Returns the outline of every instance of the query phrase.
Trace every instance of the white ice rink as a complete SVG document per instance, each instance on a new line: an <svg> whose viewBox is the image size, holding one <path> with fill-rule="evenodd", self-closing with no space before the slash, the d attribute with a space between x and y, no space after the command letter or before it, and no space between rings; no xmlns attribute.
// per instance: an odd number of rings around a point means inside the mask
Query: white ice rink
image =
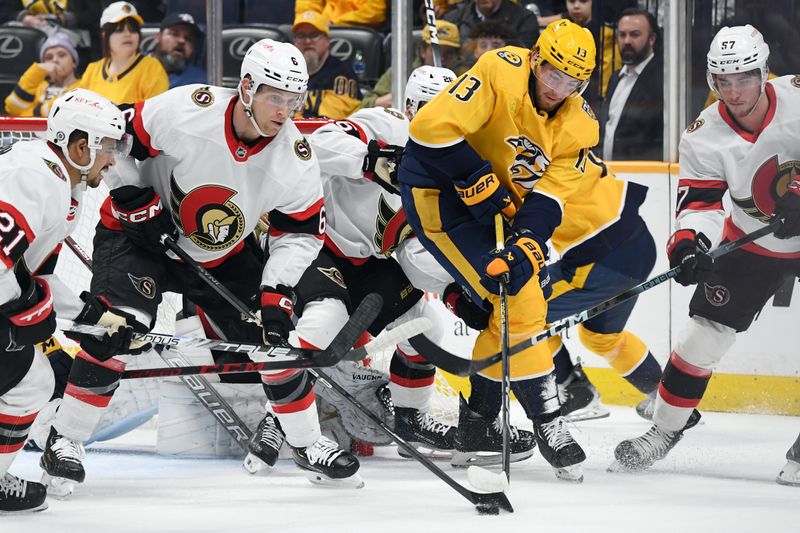
<svg viewBox="0 0 800 533"><path fill-rule="evenodd" d="M650 427L629 408L611 407L611 418L581 423L573 428L573 434L588 453L583 485L573 485L557 481L539 453L525 462L512 464L512 481L508 495L517 512L495 516L478 516L471 504L417 463L397 458L394 447L381 448L377 456L363 458L360 472L367 485L362 490L313 487L290 461L282 461L270 477L253 477L245 473L238 460L173 459L154 455L154 429L140 429L117 440L89 449L86 460L87 480L68 501L50 500L50 509L40 513L0 518L0 533L247 532L339 532L412 533L435 532L578 533L713 533L762 533L800 532L800 488L780 486L773 481L784 461L784 455L800 429L800 417L705 413L701 425L689 431L672 453L648 472L638 475L606 473L618 440L639 435ZM23 452L11 468L13 474L39 479L38 453ZM444 470L466 484L466 473L439 462ZM521 412L515 412L515 421L524 422Z"/></svg>

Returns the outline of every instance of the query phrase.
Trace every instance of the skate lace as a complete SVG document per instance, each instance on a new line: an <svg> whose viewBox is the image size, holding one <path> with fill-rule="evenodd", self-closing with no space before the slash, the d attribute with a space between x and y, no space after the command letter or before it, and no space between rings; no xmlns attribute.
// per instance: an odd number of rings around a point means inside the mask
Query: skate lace
<svg viewBox="0 0 800 533"><path fill-rule="evenodd" d="M417 413L416 420L421 429L442 435L446 434L450 427L438 421L426 413Z"/></svg>
<svg viewBox="0 0 800 533"><path fill-rule="evenodd" d="M0 480L0 492L2 492L9 496L12 496L21 498L25 495L26 481L9 474L5 474Z"/></svg>
<svg viewBox="0 0 800 533"><path fill-rule="evenodd" d="M492 425L493 428L498 435L502 435L503 430L501 417L497 417L494 421ZM517 427L513 425L510 425L510 439L512 442L519 439L519 432Z"/></svg>
<svg viewBox="0 0 800 533"><path fill-rule="evenodd" d="M547 441L553 449L557 450L575 442L568 429L566 418L559 416L552 421L541 426Z"/></svg>
<svg viewBox="0 0 800 533"><path fill-rule="evenodd" d="M260 440L262 443L276 450L279 450L283 444L284 436L283 432L278 428L271 416L267 416L262 423L262 428Z"/></svg>
<svg viewBox="0 0 800 533"><path fill-rule="evenodd" d="M337 443L331 440L323 436L310 447L306 448L306 455L310 463L315 464L321 464L325 466L330 466L344 452L339 447Z"/></svg>
<svg viewBox="0 0 800 533"><path fill-rule="evenodd" d="M59 460L71 461L73 462L80 463L85 455L84 446L80 443L71 440L65 437L61 436L56 438L51 447L51 449Z"/></svg>
<svg viewBox="0 0 800 533"><path fill-rule="evenodd" d="M668 450L669 444L672 439L673 434L662 430L654 425L650 430L640 437L630 441L631 445L642 455L655 451L658 455L665 454Z"/></svg>

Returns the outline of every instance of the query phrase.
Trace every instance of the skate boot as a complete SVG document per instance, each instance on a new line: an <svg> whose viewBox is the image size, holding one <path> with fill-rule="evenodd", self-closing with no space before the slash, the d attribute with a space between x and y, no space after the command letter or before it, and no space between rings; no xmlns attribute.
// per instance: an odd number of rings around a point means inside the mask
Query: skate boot
<svg viewBox="0 0 800 533"><path fill-rule="evenodd" d="M41 483L23 480L11 474L7 473L0 480L0 515L5 514L19 513L41 511L48 507L46 500L47 488Z"/></svg>
<svg viewBox="0 0 800 533"><path fill-rule="evenodd" d="M639 416L651 422L653 419L655 407L655 391L652 396L648 395L648 397L641 401L636 407L636 411Z"/></svg>
<svg viewBox="0 0 800 533"><path fill-rule="evenodd" d="M571 435L567 427L567 419L562 416L557 416L549 421L534 420L534 432L540 452L545 459L552 467L557 478L561 480L579 483L583 481L582 463L587 459L583 450Z"/></svg>
<svg viewBox="0 0 800 533"><path fill-rule="evenodd" d="M564 383L558 385L559 398L561 402L561 414L572 422L610 417L610 411L601 405L599 393L583 371L581 364L576 364L571 373Z"/></svg>
<svg viewBox="0 0 800 533"><path fill-rule="evenodd" d="M454 447L454 440L456 428L437 421L432 416L417 409L399 407L395 406L394 428L398 435L406 440L415 447L430 450L430 455L436 457L442 457L451 458ZM398 448L398 455L409 459L411 456L401 448ZM445 452L445 455L437 454L435 452Z"/></svg>
<svg viewBox="0 0 800 533"><path fill-rule="evenodd" d="M51 427L44 452L40 460L40 465L43 470L42 483L47 486L47 492L54 497L60 499L66 498L72 494L75 484L84 482L85 476L85 471L82 464L85 454L84 447L82 443L69 439L59 434L54 427Z"/></svg>
<svg viewBox="0 0 800 533"><path fill-rule="evenodd" d="M701 416L698 410L694 410L683 429L672 432L661 429L658 425L654 425L642 436L620 442L615 449L616 462L609 467L609 471L614 472L620 471L633 472L640 472L652 466L656 461L664 458L668 453L681 439L685 430L695 426L699 421Z"/></svg>
<svg viewBox="0 0 800 533"><path fill-rule="evenodd" d="M315 484L331 486L340 486L356 488L362 488L365 484L357 472L360 466L357 457L342 449L336 442L322 435L315 443L308 447L298 448L292 448L294 460L298 467L305 470L310 481Z"/></svg>
<svg viewBox="0 0 800 533"><path fill-rule="evenodd" d="M796 462L792 460L788 460L781 470L776 479L777 484L800 487L800 463Z"/></svg>
<svg viewBox="0 0 800 533"><path fill-rule="evenodd" d="M248 473L253 474L267 474L271 472L277 461L281 447L285 440L285 436L276 417L271 413L267 412L248 442L248 453L243 462L243 466Z"/></svg>
<svg viewBox="0 0 800 533"><path fill-rule="evenodd" d="M454 445L455 451L451 460L451 465L455 467L465 467L473 465L481 466L498 464L502 463L502 425L499 417L491 420L471 410L463 396L460 395L459 423L454 436ZM517 462L528 458L534 454L535 442L533 433L511 426L510 437L510 456L511 462Z"/></svg>

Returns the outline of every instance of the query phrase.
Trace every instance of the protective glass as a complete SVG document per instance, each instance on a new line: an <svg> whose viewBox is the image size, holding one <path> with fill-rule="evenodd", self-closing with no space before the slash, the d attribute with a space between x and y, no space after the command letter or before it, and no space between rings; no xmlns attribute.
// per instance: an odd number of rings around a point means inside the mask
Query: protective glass
<svg viewBox="0 0 800 533"><path fill-rule="evenodd" d="M572 77L562 72L545 61L541 61L534 66L533 73L537 80L544 84L561 98L565 98L575 92L581 93L587 84L587 81L582 81Z"/></svg>

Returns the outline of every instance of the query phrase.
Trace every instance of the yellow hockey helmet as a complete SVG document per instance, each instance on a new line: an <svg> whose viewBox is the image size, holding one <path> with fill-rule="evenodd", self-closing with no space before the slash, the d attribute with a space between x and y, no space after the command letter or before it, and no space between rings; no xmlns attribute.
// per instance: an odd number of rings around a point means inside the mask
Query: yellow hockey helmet
<svg viewBox="0 0 800 533"><path fill-rule="evenodd" d="M578 80L587 82L595 67L596 50L593 36L589 30L565 19L560 19L549 24L541 33L534 47L534 53L532 57L532 68L536 69L545 60L551 65L565 74Z"/></svg>

